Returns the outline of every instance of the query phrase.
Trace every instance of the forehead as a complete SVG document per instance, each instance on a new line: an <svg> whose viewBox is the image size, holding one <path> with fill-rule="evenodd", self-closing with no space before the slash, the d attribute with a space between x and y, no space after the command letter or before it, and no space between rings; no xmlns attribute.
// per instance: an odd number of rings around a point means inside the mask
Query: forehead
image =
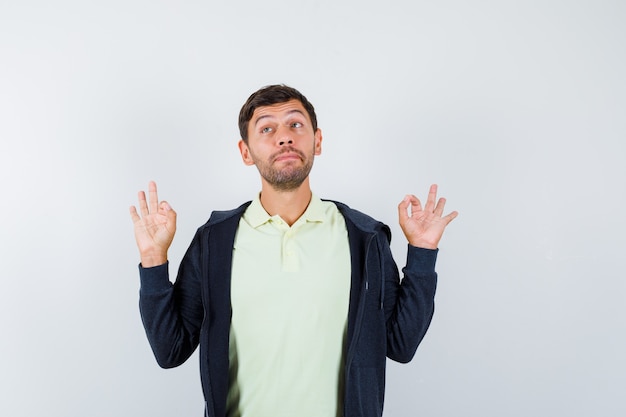
<svg viewBox="0 0 626 417"><path fill-rule="evenodd" d="M260 119L271 118L282 118L292 114L302 114L310 123L310 118L306 110L300 101L295 99L293 99L286 102L265 106L261 106L255 109L251 119L252 124L256 124Z"/></svg>

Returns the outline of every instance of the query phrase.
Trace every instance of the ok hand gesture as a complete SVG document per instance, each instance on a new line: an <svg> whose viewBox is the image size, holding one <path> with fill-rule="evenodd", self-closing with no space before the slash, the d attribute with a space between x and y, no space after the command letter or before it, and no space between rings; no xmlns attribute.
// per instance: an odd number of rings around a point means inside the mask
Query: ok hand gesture
<svg viewBox="0 0 626 417"><path fill-rule="evenodd" d="M457 217L458 212L454 211L447 215L442 217L446 199L440 198L435 205L437 190L437 185L431 185L425 207L423 210L419 199L413 195L407 195L398 206L399 214L399 223L409 243L413 246L429 249L436 249L446 226ZM410 205L410 216L408 211Z"/></svg>
<svg viewBox="0 0 626 417"><path fill-rule="evenodd" d="M150 182L148 191L149 195L149 202L146 201L146 196L143 190L138 193L139 205L141 216L137 213L135 206L130 206L130 213L134 226L134 231L137 244L140 252L141 262L143 267L150 267L160 265L166 263L167 259L167 251L174 237L176 226L176 213L167 202L161 201L159 204L156 185L154 182Z"/></svg>

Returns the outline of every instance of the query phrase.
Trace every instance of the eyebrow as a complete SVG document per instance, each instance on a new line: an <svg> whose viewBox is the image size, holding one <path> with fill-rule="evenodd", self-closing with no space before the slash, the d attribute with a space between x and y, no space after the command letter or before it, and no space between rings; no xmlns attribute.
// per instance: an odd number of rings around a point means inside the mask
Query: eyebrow
<svg viewBox="0 0 626 417"><path fill-rule="evenodd" d="M271 115L261 115L263 116L259 116L255 121L254 125L256 126L262 119L269 118L275 118L275 116ZM297 109L294 109L287 112L287 115L290 115L294 113L298 113L305 117L305 115L301 110Z"/></svg>

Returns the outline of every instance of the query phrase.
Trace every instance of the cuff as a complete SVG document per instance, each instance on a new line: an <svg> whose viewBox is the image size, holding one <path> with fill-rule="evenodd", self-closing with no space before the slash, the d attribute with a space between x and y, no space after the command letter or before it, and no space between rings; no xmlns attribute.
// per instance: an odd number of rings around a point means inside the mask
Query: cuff
<svg viewBox="0 0 626 417"><path fill-rule="evenodd" d="M169 280L169 261L164 264L152 267L145 268L139 263L140 282L141 284L140 291L143 292L159 292L170 288L172 284Z"/></svg>
<svg viewBox="0 0 626 417"><path fill-rule="evenodd" d="M438 251L438 249L428 249L416 247L409 244L408 246L406 268L416 272L434 272Z"/></svg>

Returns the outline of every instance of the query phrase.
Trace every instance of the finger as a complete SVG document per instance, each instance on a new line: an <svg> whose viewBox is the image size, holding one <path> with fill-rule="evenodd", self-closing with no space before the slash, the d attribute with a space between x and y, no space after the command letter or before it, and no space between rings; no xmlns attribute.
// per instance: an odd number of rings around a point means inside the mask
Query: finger
<svg viewBox="0 0 626 417"><path fill-rule="evenodd" d="M437 185L433 183L430 187L429 191L425 208L425 211L429 212L433 212L434 210L436 198L437 190Z"/></svg>
<svg viewBox="0 0 626 417"><path fill-rule="evenodd" d="M176 213L166 201L165 206L166 206L165 210L165 214L169 225L168 228L169 229L174 233L176 229L176 219L177 215Z"/></svg>
<svg viewBox="0 0 626 417"><path fill-rule="evenodd" d="M420 200L414 195L410 195L409 198L410 198L411 206L411 215L412 215L417 212L421 212L422 210L422 206Z"/></svg>
<svg viewBox="0 0 626 417"><path fill-rule="evenodd" d="M443 217L442 216L442 220L444 220L446 226L448 224L458 216L458 212L457 211L454 211Z"/></svg>
<svg viewBox="0 0 626 417"><path fill-rule="evenodd" d="M173 210L167 201L161 201L159 204L159 211L163 213L163 214L167 214L167 212Z"/></svg>
<svg viewBox="0 0 626 417"><path fill-rule="evenodd" d="M135 206L130 206L130 208L129 210L131 218L133 222L134 223L140 220L140 216L138 214Z"/></svg>
<svg viewBox="0 0 626 417"><path fill-rule="evenodd" d="M143 217L147 216L149 213L148 207L147 205L146 196L144 191L139 191L138 194L139 206L140 212Z"/></svg>
<svg viewBox="0 0 626 417"><path fill-rule="evenodd" d="M446 199L444 198L440 198L438 201L436 206L434 210L434 214L437 216L441 217L443 215L444 207L445 209Z"/></svg>
<svg viewBox="0 0 626 417"><path fill-rule="evenodd" d="M150 212L152 213L156 213L158 208L158 197L156 184L154 181L150 181L149 186L149 200Z"/></svg>
<svg viewBox="0 0 626 417"><path fill-rule="evenodd" d="M408 195L404 197L404 199L399 203L398 207L399 223L404 224L408 219L408 212L407 210L410 203L410 196Z"/></svg>

